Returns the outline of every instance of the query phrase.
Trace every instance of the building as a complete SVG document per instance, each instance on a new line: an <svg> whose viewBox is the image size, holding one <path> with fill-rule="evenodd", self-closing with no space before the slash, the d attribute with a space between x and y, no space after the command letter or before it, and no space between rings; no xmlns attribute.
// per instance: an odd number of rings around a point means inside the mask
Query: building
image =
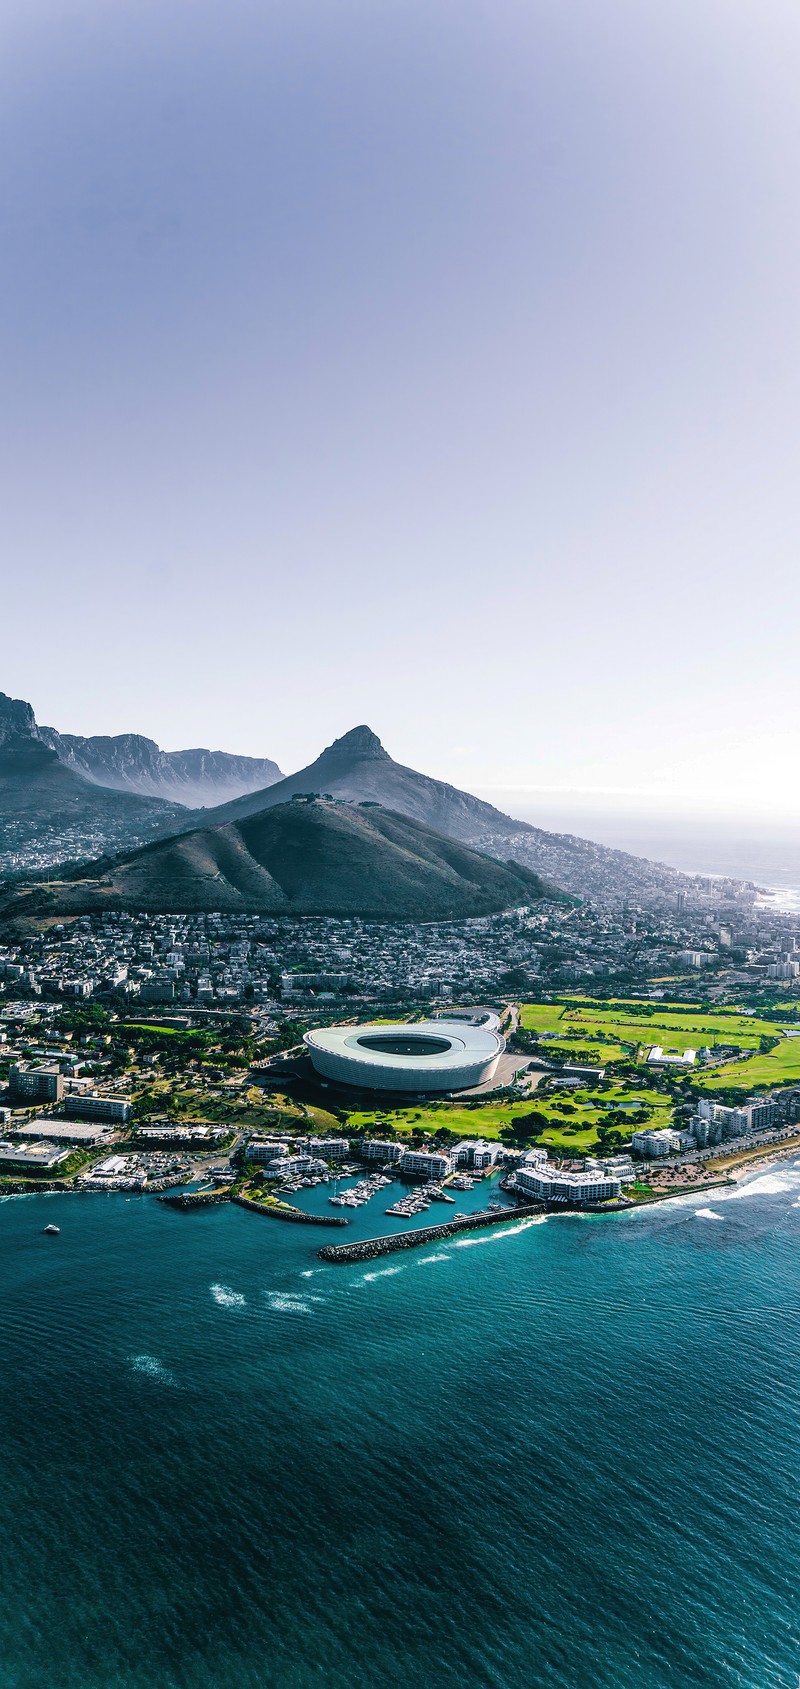
<svg viewBox="0 0 800 1689"><path fill-rule="evenodd" d="M324 1079L355 1089L421 1095L470 1089L492 1079L506 1044L501 1035L482 1026L425 1021L411 1024L320 1027L306 1033L304 1041L315 1069Z"/></svg>
<svg viewBox="0 0 800 1689"><path fill-rule="evenodd" d="M101 1120L117 1124L127 1124L132 1118L132 1105L129 1099L98 1094L85 1094L83 1095L70 1095L65 1102L65 1113L69 1118L79 1120Z"/></svg>
<svg viewBox="0 0 800 1689"><path fill-rule="evenodd" d="M540 1167L546 1165L548 1158L548 1151L545 1147L534 1146L523 1152L519 1158L517 1165L524 1168L529 1168Z"/></svg>
<svg viewBox="0 0 800 1689"><path fill-rule="evenodd" d="M62 1117L51 1118L36 1118L16 1128L15 1135L26 1140L46 1140L53 1143L71 1144L88 1147L105 1142L109 1136L108 1129L98 1124L70 1123Z"/></svg>
<svg viewBox="0 0 800 1689"><path fill-rule="evenodd" d="M518 1167L515 1176L515 1187L519 1193L535 1200L571 1203L600 1202L620 1197L621 1183L618 1175L588 1170L578 1173L565 1173L554 1167L546 1165L529 1168Z"/></svg>
<svg viewBox="0 0 800 1689"><path fill-rule="evenodd" d="M174 1001L174 982L170 979L164 980L153 980L142 982L140 989L140 1000L144 1003L158 1003Z"/></svg>
<svg viewBox="0 0 800 1689"><path fill-rule="evenodd" d="M281 998L322 993L327 996L341 993L351 985L351 977L348 973L298 972L294 973L282 973L280 981Z"/></svg>
<svg viewBox="0 0 800 1689"><path fill-rule="evenodd" d="M453 1170L452 1157L448 1154L436 1151L407 1150L402 1153L399 1164L399 1172L407 1177L424 1178L432 1182L438 1182L449 1175Z"/></svg>
<svg viewBox="0 0 800 1689"><path fill-rule="evenodd" d="M350 1138L332 1137L326 1138L312 1137L301 1142L309 1153L327 1160L345 1160L350 1152Z"/></svg>
<svg viewBox="0 0 800 1689"><path fill-rule="evenodd" d="M325 1164L308 1155L299 1154L294 1156L286 1155L278 1157L267 1163L267 1171L274 1176L286 1176L291 1177L301 1174L326 1171Z"/></svg>
<svg viewBox="0 0 800 1689"><path fill-rule="evenodd" d="M379 1162L383 1164L399 1162L403 1154L403 1145L392 1141L368 1140L360 1146L361 1158L369 1162Z"/></svg>
<svg viewBox="0 0 800 1689"><path fill-rule="evenodd" d="M483 1171L495 1165L503 1146L498 1142L488 1142L481 1140L464 1140L455 1146L451 1153L454 1168L470 1167L478 1171Z"/></svg>
<svg viewBox="0 0 800 1689"><path fill-rule="evenodd" d="M728 1141L768 1129L780 1118L783 1111L780 1104L769 1097L748 1099L745 1103L736 1107L729 1107L704 1098L699 1101L697 1113L690 1122L690 1129L698 1146L703 1147Z"/></svg>
<svg viewBox="0 0 800 1689"><path fill-rule="evenodd" d="M279 1158L287 1154L288 1146L285 1141L257 1139L252 1139L247 1143L245 1151L245 1160L255 1164L267 1166Z"/></svg>
<svg viewBox="0 0 800 1689"><path fill-rule="evenodd" d="M131 1158L121 1154L112 1154L94 1165L91 1170L93 1177L119 1177L128 1171Z"/></svg>
<svg viewBox="0 0 800 1689"><path fill-rule="evenodd" d="M147 1127L139 1128L136 1135L138 1140L152 1147L171 1147L182 1146L213 1147L226 1136L227 1127L208 1124L182 1125L167 1120Z"/></svg>
<svg viewBox="0 0 800 1689"><path fill-rule="evenodd" d="M682 1134L669 1128L647 1128L633 1133L632 1138L633 1152L641 1157L648 1158L664 1157L679 1151L682 1146Z"/></svg>
<svg viewBox="0 0 800 1689"><path fill-rule="evenodd" d="M26 1144L14 1144L7 1142L0 1142L0 1166L9 1172L50 1172L69 1159L71 1152L69 1148L61 1147L47 1142L42 1141Z"/></svg>
<svg viewBox="0 0 800 1689"><path fill-rule="evenodd" d="M43 1065L33 1067L16 1063L11 1066L9 1077L9 1088L13 1099L22 1103L62 1101L64 1092L64 1079L58 1067Z"/></svg>
<svg viewBox="0 0 800 1689"><path fill-rule="evenodd" d="M687 1048L682 1052L676 1049L669 1049L665 1051L662 1046L653 1046L648 1053L647 1062L652 1065L683 1067L692 1067L695 1063L697 1053L695 1049Z"/></svg>

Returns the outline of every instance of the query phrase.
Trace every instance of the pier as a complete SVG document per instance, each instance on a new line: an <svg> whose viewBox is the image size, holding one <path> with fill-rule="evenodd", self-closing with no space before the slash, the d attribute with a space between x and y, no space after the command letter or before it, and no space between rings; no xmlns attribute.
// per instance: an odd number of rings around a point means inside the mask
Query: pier
<svg viewBox="0 0 800 1689"><path fill-rule="evenodd" d="M327 1262L337 1264L368 1261L401 1250L443 1241L462 1232L492 1226L539 1215L545 1212L545 1205L537 1203L501 1210L489 1210L462 1216L435 1226L414 1229L409 1231L341 1245L326 1245L318 1251L319 1258Z"/></svg>

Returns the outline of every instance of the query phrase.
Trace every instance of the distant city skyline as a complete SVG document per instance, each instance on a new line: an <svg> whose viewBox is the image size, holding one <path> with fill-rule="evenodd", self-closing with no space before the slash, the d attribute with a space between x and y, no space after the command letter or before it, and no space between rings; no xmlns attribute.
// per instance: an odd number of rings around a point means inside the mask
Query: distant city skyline
<svg viewBox="0 0 800 1689"><path fill-rule="evenodd" d="M782 0L758 8L681 0L658 14L631 3L414 0L209 4L38 0L0 18L2 469L2 690L30 700L40 721L71 733L145 732L167 750L200 745L273 758L290 773L355 724L369 722L395 759L508 805L507 793L564 794L765 819L800 815L796 689L800 513L795 460L800 408L798 106L800 16Z"/></svg>

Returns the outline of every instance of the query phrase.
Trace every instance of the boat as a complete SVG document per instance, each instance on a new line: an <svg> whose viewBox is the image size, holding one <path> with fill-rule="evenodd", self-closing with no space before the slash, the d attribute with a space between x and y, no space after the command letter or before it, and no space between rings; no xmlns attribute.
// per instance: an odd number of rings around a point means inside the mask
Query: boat
<svg viewBox="0 0 800 1689"><path fill-rule="evenodd" d="M44 1234L51 1235L58 1235L60 1232L60 1228L56 1225L51 1223L46 1225L43 1229Z"/></svg>

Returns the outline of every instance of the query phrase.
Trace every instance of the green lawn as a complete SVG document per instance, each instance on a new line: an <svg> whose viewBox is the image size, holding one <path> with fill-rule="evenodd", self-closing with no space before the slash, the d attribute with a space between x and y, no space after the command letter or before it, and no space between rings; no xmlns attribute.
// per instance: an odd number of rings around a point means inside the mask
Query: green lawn
<svg viewBox="0 0 800 1689"><path fill-rule="evenodd" d="M714 1091L724 1087L737 1089L744 1097L757 1087L775 1088L800 1082L800 1039L783 1039L778 1047L766 1055L757 1054L743 1062L730 1063L697 1077L697 1085L704 1090Z"/></svg>
<svg viewBox="0 0 800 1689"><path fill-rule="evenodd" d="M639 1059L644 1069L647 1048L657 1043L666 1048L699 1048L727 1042L754 1051L752 1058L706 1071L685 1070L702 1090L713 1091L729 1087L746 1094L756 1088L800 1082L800 1039L785 1038L779 1013L773 1018L731 1012L703 1010L700 1006L655 1004L651 1015L632 1012L630 1003L610 999L607 1004L589 1005L583 1002L555 1004L524 1004L520 1013L523 1028L540 1033L547 1031L558 1033L558 1040L547 1040L543 1048L568 1057L573 1049L592 1050L604 1064L621 1059L631 1059L631 1044L642 1046ZM779 1046L767 1055L758 1053L762 1036L781 1038ZM603 1041L611 1034L622 1041L617 1046Z"/></svg>
<svg viewBox="0 0 800 1689"><path fill-rule="evenodd" d="M554 1031L562 1041L568 1034L578 1034L584 1042L593 1035L601 1040L610 1032L626 1043L677 1045L684 1039L694 1047L726 1042L757 1049L762 1035L777 1036L781 1030L778 1017L774 1020L731 1013L707 1011L683 1005L672 1008L667 1004L657 1004L650 1015L632 1013L629 1005L612 1001L605 1005L594 1006L563 1004L525 1004L521 1010L522 1027L537 1032Z"/></svg>
<svg viewBox="0 0 800 1689"><path fill-rule="evenodd" d="M642 1104L653 1112L648 1124L659 1126L668 1124L673 1113L670 1099L652 1090L636 1090L619 1083L599 1094L589 1089L568 1093L534 1094L523 1102L513 1104L489 1103L473 1109L446 1103L439 1107L385 1109L354 1114L348 1118L351 1132L367 1128L378 1138L388 1124L399 1135L407 1135L414 1131L433 1134L444 1127L462 1137L497 1139L503 1127L534 1110L545 1114L551 1123L541 1136L542 1144L580 1152L591 1149L597 1144L597 1122L622 1103ZM564 1113L564 1103L575 1112Z"/></svg>

